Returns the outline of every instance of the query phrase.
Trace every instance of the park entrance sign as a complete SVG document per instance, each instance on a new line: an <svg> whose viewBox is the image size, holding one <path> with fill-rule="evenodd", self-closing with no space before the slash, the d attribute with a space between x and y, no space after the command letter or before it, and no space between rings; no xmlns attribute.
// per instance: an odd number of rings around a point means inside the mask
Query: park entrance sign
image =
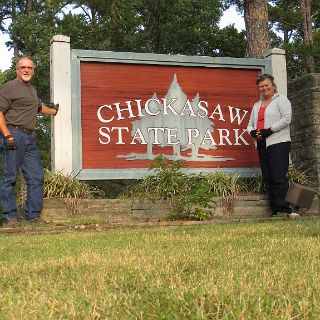
<svg viewBox="0 0 320 320"><path fill-rule="evenodd" d="M51 90L53 102L60 103L61 110L53 121L52 157L55 169L72 174L80 179L136 179L150 174L149 166L156 156L162 154L172 160L184 160L188 171L195 173L207 173L219 168L230 172L247 175L257 172L259 165L253 140L245 130L248 122L252 105L259 98L255 82L258 75L262 72L273 73L274 64L283 65L282 50L277 49L264 59L245 59L127 53L81 50L70 50L69 37L57 36L52 39L51 48ZM284 64L284 76L280 74L277 81L286 81Z"/></svg>

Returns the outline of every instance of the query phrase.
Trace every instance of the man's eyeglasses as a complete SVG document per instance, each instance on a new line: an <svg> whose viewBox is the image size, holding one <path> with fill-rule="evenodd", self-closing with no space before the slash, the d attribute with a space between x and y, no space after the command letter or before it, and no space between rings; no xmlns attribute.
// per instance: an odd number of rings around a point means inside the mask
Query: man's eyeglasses
<svg viewBox="0 0 320 320"><path fill-rule="evenodd" d="M24 70L33 70L34 68L35 67L25 66L22 66L18 67L19 69Z"/></svg>

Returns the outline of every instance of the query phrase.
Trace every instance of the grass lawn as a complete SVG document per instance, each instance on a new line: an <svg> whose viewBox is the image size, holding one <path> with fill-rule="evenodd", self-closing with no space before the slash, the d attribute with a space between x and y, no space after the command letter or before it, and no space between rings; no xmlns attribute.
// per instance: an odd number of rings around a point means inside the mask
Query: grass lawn
<svg viewBox="0 0 320 320"><path fill-rule="evenodd" d="M0 319L28 320L43 319L108 319L112 320L143 319L275 319L320 319L320 220L305 220L285 221L279 220L256 223L207 224L192 226L145 228L118 228L101 231L69 232L58 234L20 235L0 235Z"/></svg>

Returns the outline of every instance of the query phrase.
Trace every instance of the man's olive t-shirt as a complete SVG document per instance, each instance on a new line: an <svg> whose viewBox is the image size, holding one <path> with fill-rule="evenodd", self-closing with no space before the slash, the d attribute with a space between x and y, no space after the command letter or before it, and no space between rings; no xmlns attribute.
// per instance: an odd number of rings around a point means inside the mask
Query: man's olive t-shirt
<svg viewBox="0 0 320 320"><path fill-rule="evenodd" d="M0 111L3 112L7 125L21 126L26 129L34 131L35 127L36 119L38 111L41 107L42 103L40 99L38 98L36 90L30 83L25 83L15 79L4 84L0 89Z"/></svg>

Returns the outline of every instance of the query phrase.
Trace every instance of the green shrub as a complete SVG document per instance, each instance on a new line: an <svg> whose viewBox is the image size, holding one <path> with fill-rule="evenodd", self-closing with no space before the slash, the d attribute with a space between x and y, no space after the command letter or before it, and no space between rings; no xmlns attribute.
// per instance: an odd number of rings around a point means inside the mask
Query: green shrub
<svg viewBox="0 0 320 320"><path fill-rule="evenodd" d="M149 176L142 180L131 192L131 196L135 197L146 198L153 201L163 199L170 205L172 209L168 217L170 219L181 219L193 217L197 219L203 220L209 217L212 212L207 209L210 200L209 187L203 176L189 175L182 170L185 166L184 161L172 161L166 158L162 155L158 155L150 166L150 170L154 170L154 175Z"/></svg>
<svg viewBox="0 0 320 320"><path fill-rule="evenodd" d="M184 218L188 218L193 217L200 220L206 219L214 213L209 209L209 205L215 196L221 196L225 207L233 206L235 196L239 189L238 180L240 176L230 175L220 170L215 171L207 175L197 175L187 174L182 170L185 166L184 162L180 161L173 161L166 159L162 154L155 159L149 168L154 170L155 175L146 177L132 192L132 196L136 196L155 200L162 199L171 205L172 209L169 215L169 219Z"/></svg>

